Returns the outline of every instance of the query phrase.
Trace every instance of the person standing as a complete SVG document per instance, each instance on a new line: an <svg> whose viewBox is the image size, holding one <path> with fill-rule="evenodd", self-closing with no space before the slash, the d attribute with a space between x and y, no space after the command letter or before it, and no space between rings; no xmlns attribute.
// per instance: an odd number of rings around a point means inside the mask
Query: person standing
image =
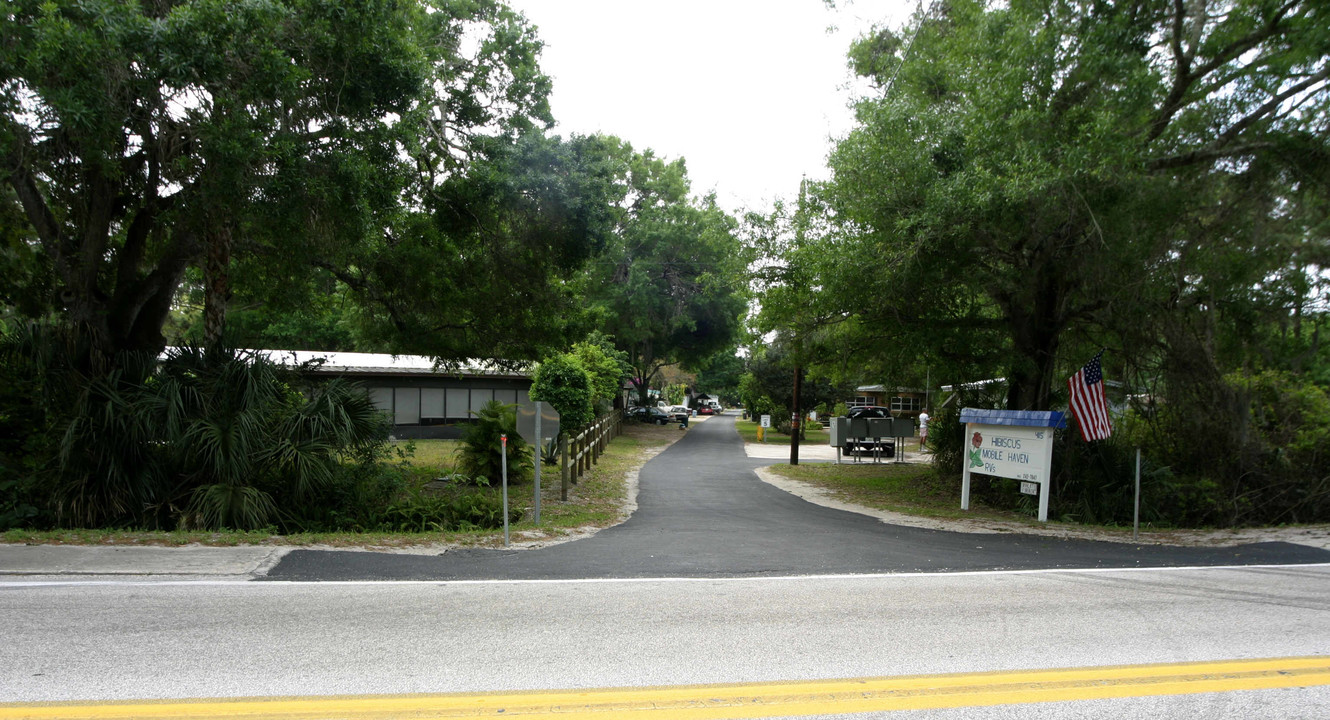
<svg viewBox="0 0 1330 720"><path fill-rule="evenodd" d="M926 443L928 432L928 426L929 416L925 409L919 416L919 425L920 447L922 451Z"/></svg>

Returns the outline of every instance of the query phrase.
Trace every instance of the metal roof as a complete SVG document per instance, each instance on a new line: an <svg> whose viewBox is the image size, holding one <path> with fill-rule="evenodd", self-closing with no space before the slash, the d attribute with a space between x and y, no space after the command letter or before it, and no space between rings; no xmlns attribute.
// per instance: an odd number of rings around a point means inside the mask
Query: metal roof
<svg viewBox="0 0 1330 720"><path fill-rule="evenodd" d="M428 356L367 353L281 350L255 350L254 352L275 363L292 365L321 360L323 364L314 372L330 374L357 375L441 375L459 377L484 377L518 379L530 379L531 373L529 365L515 369L504 367L492 362L469 359L456 364L438 364Z"/></svg>

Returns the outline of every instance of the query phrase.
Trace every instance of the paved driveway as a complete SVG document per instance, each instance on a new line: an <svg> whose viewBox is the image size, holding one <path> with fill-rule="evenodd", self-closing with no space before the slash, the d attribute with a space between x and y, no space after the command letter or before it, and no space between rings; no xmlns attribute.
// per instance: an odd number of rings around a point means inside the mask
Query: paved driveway
<svg viewBox="0 0 1330 720"><path fill-rule="evenodd" d="M487 579L701 577L970 571L974 570L1238 565L1330 562L1330 551L1286 543L1263 543L1225 548L1179 548L1012 535L980 535L893 526L860 514L817 506L758 480L752 469L776 461L747 457L731 416L720 416L692 426L685 437L648 463L640 474L638 509L627 522L582 540L534 550L458 549L436 556L338 551L299 550L289 553L265 578L269 580L411 579Z"/></svg>

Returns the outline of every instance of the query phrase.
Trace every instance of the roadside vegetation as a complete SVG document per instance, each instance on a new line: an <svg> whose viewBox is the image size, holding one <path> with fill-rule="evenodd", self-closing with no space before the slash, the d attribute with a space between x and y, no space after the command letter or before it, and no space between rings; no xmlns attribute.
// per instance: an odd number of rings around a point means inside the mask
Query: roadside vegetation
<svg viewBox="0 0 1330 720"><path fill-rule="evenodd" d="M159 531L136 529L11 529L0 535L0 542L41 544L181 546L195 544L210 546L277 545L385 548L440 545L457 546L491 546L502 543L501 516L497 527L474 527L448 530L414 527L413 521L425 517L428 509L457 489L438 479L452 475L460 441L427 440L394 442L389 447L395 458L391 465L399 481L391 506L403 524L396 529L354 529L281 533L275 526L251 530ZM684 436L676 428L626 423L621 435L612 440L597 464L570 488L567 502L562 500L558 465L542 468L542 508L540 525L534 523L534 482L532 477L509 484L509 502L514 518L509 530L514 542L553 540L613 525L622 520L630 479L650 457ZM479 498L483 506L501 505L501 484L468 488L466 492Z"/></svg>
<svg viewBox="0 0 1330 720"><path fill-rule="evenodd" d="M1066 378L1099 356L1116 424L1111 439L1080 442L1074 426L1056 436L1050 515L1093 525L1131 522L1133 456L1143 451L1144 520L1183 527L1330 522L1330 203L1330 87L1323 2L1234 0L1215 13L1204 3L949 0L855 41L847 55L866 92L855 100L856 125L834 143L823 179L800 182L797 198L738 218L692 187L684 158L664 158L611 134L557 136L537 30L502 0L404 0L390 3L216 2L126 3L14 0L0 25L5 82L0 83L0 268L0 528L275 532L290 537L328 533L485 532L501 520L491 446L506 410L487 409L455 462L387 446L391 425L360 387L261 362L234 347L427 355L443 369L474 359L532 371L531 399L554 405L570 433L606 411L628 382L642 405L690 387L771 415L780 434L794 412L835 412L864 385L921 396L937 430L929 440L936 471L956 484L965 441L956 414L962 406L1051 411L1068 407ZM984 500L1017 511L1030 501L1004 480ZM513 485L528 483L528 452L513 442Z"/></svg>

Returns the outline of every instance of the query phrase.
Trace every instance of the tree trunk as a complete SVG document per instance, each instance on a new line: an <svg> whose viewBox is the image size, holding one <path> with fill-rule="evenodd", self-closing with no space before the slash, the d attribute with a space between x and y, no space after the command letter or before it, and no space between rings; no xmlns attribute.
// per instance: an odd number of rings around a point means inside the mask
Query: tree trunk
<svg viewBox="0 0 1330 720"><path fill-rule="evenodd" d="M225 327L225 318L231 294L229 282L229 266L233 242L233 235L228 224L221 222L215 224L209 229L208 252L205 269L204 330L205 345L210 348L218 347L221 343Z"/></svg>
<svg viewBox="0 0 1330 720"><path fill-rule="evenodd" d="M1016 295L1005 308L1011 330L1013 361L1008 371L1007 410L1049 410L1052 404L1054 375L1061 334L1066 325L1067 279L1055 270L1060 264L1047 259L1034 267L1031 280L1033 291Z"/></svg>

